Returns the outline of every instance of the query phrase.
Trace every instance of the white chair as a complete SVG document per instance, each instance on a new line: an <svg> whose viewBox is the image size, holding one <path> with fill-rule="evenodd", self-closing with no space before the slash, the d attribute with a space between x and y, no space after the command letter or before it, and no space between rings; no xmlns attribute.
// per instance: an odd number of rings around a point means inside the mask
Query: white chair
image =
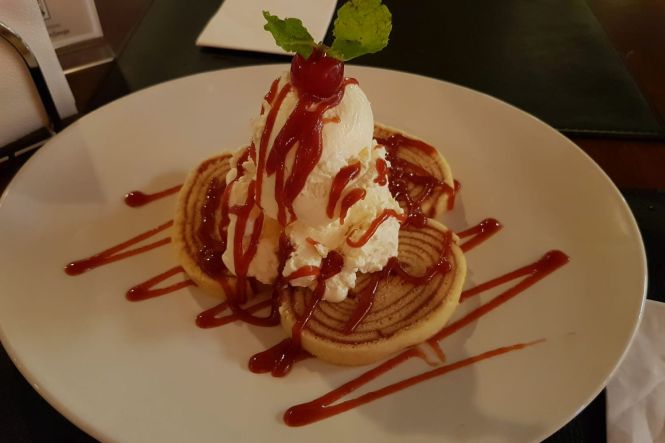
<svg viewBox="0 0 665 443"><path fill-rule="evenodd" d="M11 85L17 88L29 89L22 95L27 96L32 92L36 92L40 98L43 109L44 113L43 115L45 126L52 134L60 130L62 126L62 121L55 104L54 100L46 83L45 77L35 56L30 48L17 33L13 31L10 27L0 21L0 36L5 40L6 44L4 44L0 41L0 51L14 50L17 64L13 66L8 66L4 68L3 76L10 76L15 79ZM8 103L2 106L6 108L2 118L8 118L12 110L8 107L15 104ZM32 113L41 113L42 109L32 109ZM27 72L21 69L21 63L27 68ZM17 115L13 120L24 116L22 115ZM25 78L27 73L32 82Z"/></svg>
<svg viewBox="0 0 665 443"><path fill-rule="evenodd" d="M35 137L46 139L62 128L62 119L76 113L74 99L54 49L37 2L33 0L2 0L0 10L0 162L16 155L16 149L35 142Z"/></svg>

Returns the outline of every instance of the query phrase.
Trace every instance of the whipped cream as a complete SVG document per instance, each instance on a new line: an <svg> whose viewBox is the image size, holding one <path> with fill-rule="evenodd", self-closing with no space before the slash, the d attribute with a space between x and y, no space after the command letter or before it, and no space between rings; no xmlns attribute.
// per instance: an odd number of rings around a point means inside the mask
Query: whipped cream
<svg viewBox="0 0 665 443"><path fill-rule="evenodd" d="M373 139L373 115L369 101L359 86L353 83L346 84L342 100L323 114L322 149L320 160L308 176L303 189L293 202L294 219L283 228L293 249L284 265L283 276L287 278L302 267L320 267L322 261L330 251L337 251L345 258L342 271L327 280L323 299L335 302L345 300L349 290L355 287L357 272L369 273L382 269L390 258L397 255L399 222L396 218L390 217L383 221L365 244L360 247L349 246L347 238L356 240L366 232L374 220L385 210L393 210L400 215L404 213L386 185L377 183L377 160L385 158L385 149ZM257 217L263 212L263 224L256 253L250 263L247 275L269 285L276 280L279 266L278 250L281 227L278 221L278 207L275 195L275 174L268 175L263 171L260 207L256 204L252 209L245 228L243 243L247 243ZM256 148L256 162L250 158L238 165L243 150L235 153L231 161L231 170L226 178L227 184L232 186L229 196L229 207L247 202L249 188L257 179L257 163L261 161L259 147L272 105L264 100L261 114L253 123L253 143ZM268 138L266 157L270 155L275 139L298 104L299 98L297 90L293 87L281 102ZM353 164L359 164L359 172L345 187L335 206L332 219L327 212L329 197L335 177L341 169ZM365 189L365 197L349 207L343 223L340 219L342 198L352 189ZM310 275L290 280L290 285L313 288L317 285L316 276ZM222 258L229 270L235 274L234 247L228 247ZM230 212L227 245L234 245L236 216ZM290 81L288 71L279 78L276 91L281 91ZM285 170L287 177L293 165L295 149L286 158Z"/></svg>

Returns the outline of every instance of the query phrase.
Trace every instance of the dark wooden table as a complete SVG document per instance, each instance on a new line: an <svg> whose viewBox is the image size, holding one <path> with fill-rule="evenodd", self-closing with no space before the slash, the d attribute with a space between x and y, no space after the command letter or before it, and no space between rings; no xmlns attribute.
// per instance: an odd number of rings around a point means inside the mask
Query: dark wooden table
<svg viewBox="0 0 665 443"><path fill-rule="evenodd" d="M183 6L175 0L155 0L131 37L118 46L119 53L116 63L77 73L68 76L81 110L85 113L114 99L153 83L199 71L233 66L272 62L285 62L284 58L247 53L201 49L194 47L192 38L200 32L205 21L219 5L220 0L200 0L194 5ZM601 166L623 193L634 212L643 235L648 254L650 279L649 298L664 300L665 295L665 140L656 136L618 136L598 131L592 136L582 136L574 131L568 136ZM637 83L655 119L661 122L665 119L665 27L665 3L654 1L627 0L620 2L609 0L588 0L588 4L605 31L618 56ZM49 442L53 441L88 442L93 440L71 424L45 402L27 383L2 350L0 359L0 441ZM601 394L574 419L546 441L551 442L605 441L605 394ZM149 35L160 32L160 25L178 16L180 37L171 39L164 45L150 44ZM0 165L0 191L4 188L28 155ZM106 0L98 0L107 15L121 21L132 19L126 9ZM162 67L156 66L165 56L174 59ZM141 46L150 48L150 53L141 53ZM143 12L143 8L135 6L129 10ZM130 28L129 23L123 23L124 29Z"/></svg>
<svg viewBox="0 0 665 443"><path fill-rule="evenodd" d="M640 89L655 113L661 121L665 120L665 32L665 2L630 0L619 2L608 0L588 0L595 15L605 30L618 54L638 84ZM593 139L574 137L573 141L583 149L598 163L621 190L644 190L665 189L665 140L649 141L630 139L599 138Z"/></svg>

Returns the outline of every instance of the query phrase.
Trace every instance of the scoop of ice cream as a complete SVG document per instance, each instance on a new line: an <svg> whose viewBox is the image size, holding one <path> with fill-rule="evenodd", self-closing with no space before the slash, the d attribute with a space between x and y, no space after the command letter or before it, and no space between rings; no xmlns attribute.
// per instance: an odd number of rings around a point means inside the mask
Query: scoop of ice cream
<svg viewBox="0 0 665 443"><path fill-rule="evenodd" d="M375 232L363 246L355 247L350 245L346 238L356 239L363 235L384 210L393 210L401 214L401 209L390 193L387 185L380 186L377 182L376 160L385 156L383 147L375 147L371 151L370 167L348 186L349 188L365 190L365 197L350 207L343 223L338 216L328 224L317 227L303 223L299 220L288 226L286 231L294 247L294 252L286 262L283 273L287 277L305 266L319 266L323 258L332 250L340 252L344 258L344 267L342 271L326 281L326 292L323 298L329 301L340 301L345 299L349 290L355 288L356 272L368 273L380 270L386 265L389 258L397 255L399 222L396 218L389 217L379 225ZM314 275L290 281L292 285L313 287L316 283Z"/></svg>
<svg viewBox="0 0 665 443"><path fill-rule="evenodd" d="M373 114L369 100L357 84L348 84L338 105L334 106L323 114L323 126L322 130L323 148L318 164L309 175L304 189L295 200L293 205L297 219L311 226L320 226L329 224L331 220L326 214L327 199L334 178L340 169L354 162L360 161L367 170L370 166L371 150L374 145L373 138ZM269 156L277 136L296 107L299 101L298 91L293 87L285 96L276 113L272 130L266 131L266 121L273 105L264 100L261 114L253 123L253 143L257 148L261 145L262 137L267 136L267 148L265 157ZM260 205L268 216L277 219L278 206L275 197L275 174L269 175L264 172ZM290 81L290 73L283 73L277 85L277 90L281 91ZM287 158L286 173L290 173L289 165L293 163L294 149ZM259 149L257 160L261 161L261 153Z"/></svg>
<svg viewBox="0 0 665 443"><path fill-rule="evenodd" d="M377 166L377 162L386 162L384 148L377 145L373 138L373 115L369 101L358 85L354 83L345 84L342 99L323 113L320 120L321 128L322 148L318 162L307 176L302 189L293 201L293 217L282 227L278 221L279 206L276 197L276 173L269 174L264 167L259 181L258 163L266 161L275 145L275 141L301 100L298 91L291 87L289 74L285 73L274 84L270 99L264 101L260 115L253 123L253 141L254 157L235 154L232 160L232 168L227 177L229 189L229 207L243 205L248 200L251 189L261 182L260 205L254 205L247 220L240 246L249 244L257 218L261 218L262 227L255 254L246 273L264 283L272 283L277 277L279 264L278 253L279 238L283 229L293 249L285 263L282 274L292 285L313 288L317 285L316 271L330 251L337 251L345 258L342 271L325 281L326 288L323 298L329 301L342 301L355 286L356 272L373 272L382 269L390 258L397 255L399 221L394 217L388 217L380 223L374 223L387 209L402 215L401 208L388 189L387 182L381 179ZM227 245L236 245L237 217L230 210ZM222 257L230 271L236 273L234 248L229 246ZM292 172L295 156L294 149L286 156L283 170L286 177ZM358 241L374 226L376 231L364 242ZM346 180L335 179L339 175L346 175ZM331 198L334 187L338 192ZM260 148L263 142L264 153Z"/></svg>

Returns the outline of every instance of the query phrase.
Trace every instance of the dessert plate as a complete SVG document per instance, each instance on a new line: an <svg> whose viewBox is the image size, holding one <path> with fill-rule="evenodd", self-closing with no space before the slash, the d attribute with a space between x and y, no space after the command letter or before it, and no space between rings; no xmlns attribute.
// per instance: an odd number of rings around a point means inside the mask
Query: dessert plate
<svg viewBox="0 0 665 443"><path fill-rule="evenodd" d="M336 367L309 358L281 380L247 371L247 358L284 337L280 328L262 329L239 323L205 331L194 326L195 315L217 302L194 287L134 304L123 297L128 288L176 265L174 253L166 246L71 278L62 271L67 262L91 255L171 219L175 198L165 198L141 208L128 208L121 198L129 190L157 191L181 183L189 169L211 154L247 143L250 123L272 79L288 67L272 65L205 73L162 84L118 100L86 116L55 137L32 158L10 184L0 204L0 322L2 342L18 367L39 393L77 425L100 440L123 441L331 441L454 441L513 442L541 440L567 422L602 389L629 345L640 316L646 288L645 253L635 221L619 192L597 165L567 139L537 119L494 98L451 84L410 74L365 67L347 67L347 74L356 77L372 102L376 120L403 129L441 148L462 186L456 209L443 220L457 232L490 216L503 222L504 230L467 254L470 287L539 259L547 250L560 249L571 257L568 264L487 315L441 342L450 363L497 347L545 338L541 344L471 365L329 419L299 428L286 427L281 418L287 407L316 398L368 369ZM367 386L369 391L430 368L417 358ZM463 303L453 319L491 299L501 287Z"/></svg>

